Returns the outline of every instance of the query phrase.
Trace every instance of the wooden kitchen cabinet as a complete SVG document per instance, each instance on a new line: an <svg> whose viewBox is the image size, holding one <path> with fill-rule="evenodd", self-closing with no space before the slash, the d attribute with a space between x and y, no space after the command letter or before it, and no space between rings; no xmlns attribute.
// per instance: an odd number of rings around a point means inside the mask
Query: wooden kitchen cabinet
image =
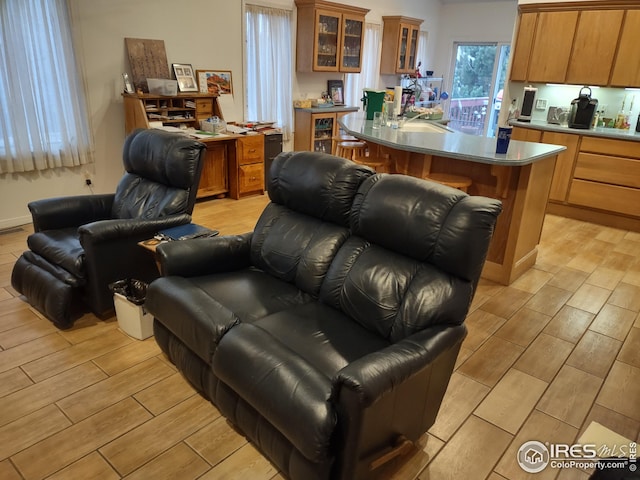
<svg viewBox="0 0 640 480"><path fill-rule="evenodd" d="M580 13L572 48L570 61L568 67L565 83L585 85L608 85L618 42L618 33L621 29L624 14L624 10L585 10Z"/></svg>
<svg viewBox="0 0 640 480"><path fill-rule="evenodd" d="M519 23L514 50L512 55L510 80L515 81L527 81L528 69L531 53L531 49L534 37L538 13L531 13L522 13L519 19Z"/></svg>
<svg viewBox="0 0 640 480"><path fill-rule="evenodd" d="M359 73L361 70L365 17L369 10L357 7L328 2L323 0L295 0L297 8L297 36L296 67L299 72L321 71L332 72Z"/></svg>
<svg viewBox="0 0 640 480"><path fill-rule="evenodd" d="M616 59L612 69L611 81L610 82L611 86L626 87L640 87L640 48L638 48L638 32L640 32L640 10L630 10L626 11L619 43Z"/></svg>
<svg viewBox="0 0 640 480"><path fill-rule="evenodd" d="M542 133L541 143L560 145L564 145L567 149L559 154L558 153L549 195L549 199L560 202L566 201L573 174L580 137L579 135L568 134L546 131Z"/></svg>
<svg viewBox="0 0 640 480"><path fill-rule="evenodd" d="M414 74L416 66L418 41L420 26L424 20L401 16L383 16L383 34L381 58L380 71L381 74Z"/></svg>
<svg viewBox="0 0 640 480"><path fill-rule="evenodd" d="M578 18L578 11L555 11L551 12L539 12L531 54L527 81L537 83L564 83L571 53L573 40ZM597 62L595 58L585 58L584 61Z"/></svg>
<svg viewBox="0 0 640 480"><path fill-rule="evenodd" d="M332 153L332 138L340 134L340 128L338 123L338 119L345 114L358 111L358 107L344 107L342 108L333 108L328 111L322 111L327 109L320 108L300 109L295 109L295 119L294 150L299 151L304 150L328 153Z"/></svg>
<svg viewBox="0 0 640 480"><path fill-rule="evenodd" d="M536 143L540 143L542 135L541 131L524 127L520 127L514 126L512 132L512 139L514 140L530 142Z"/></svg>

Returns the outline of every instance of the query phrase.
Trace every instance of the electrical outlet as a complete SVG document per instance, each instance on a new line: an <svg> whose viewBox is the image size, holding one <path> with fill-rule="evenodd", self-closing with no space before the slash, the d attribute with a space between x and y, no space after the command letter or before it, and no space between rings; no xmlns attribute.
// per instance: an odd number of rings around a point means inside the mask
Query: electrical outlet
<svg viewBox="0 0 640 480"><path fill-rule="evenodd" d="M535 106L536 110L545 110L547 107L547 100L545 99L538 99L536 100L536 104Z"/></svg>

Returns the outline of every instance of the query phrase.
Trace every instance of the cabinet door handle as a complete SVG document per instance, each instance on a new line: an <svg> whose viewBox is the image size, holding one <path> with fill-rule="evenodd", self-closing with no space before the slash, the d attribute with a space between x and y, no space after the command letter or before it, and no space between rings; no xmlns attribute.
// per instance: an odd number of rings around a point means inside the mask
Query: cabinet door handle
<svg viewBox="0 0 640 480"><path fill-rule="evenodd" d="M256 149L251 149L247 152L250 153L255 153L256 151Z"/></svg>

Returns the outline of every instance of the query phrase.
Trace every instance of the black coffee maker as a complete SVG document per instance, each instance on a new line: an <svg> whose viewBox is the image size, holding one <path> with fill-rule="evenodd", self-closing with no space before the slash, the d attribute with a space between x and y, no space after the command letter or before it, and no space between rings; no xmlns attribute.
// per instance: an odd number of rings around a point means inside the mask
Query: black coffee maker
<svg viewBox="0 0 640 480"><path fill-rule="evenodd" d="M598 106L598 100L591 97L591 89L585 86L580 90L578 98L572 100L571 105L571 110L568 125L570 128L585 129L590 129ZM588 93L584 93L582 92L588 91Z"/></svg>

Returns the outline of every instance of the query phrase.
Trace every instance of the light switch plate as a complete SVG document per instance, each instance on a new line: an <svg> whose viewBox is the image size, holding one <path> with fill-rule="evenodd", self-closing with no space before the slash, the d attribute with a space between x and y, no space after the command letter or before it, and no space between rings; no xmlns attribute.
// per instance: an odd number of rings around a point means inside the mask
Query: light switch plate
<svg viewBox="0 0 640 480"><path fill-rule="evenodd" d="M547 100L545 99L538 99L536 100L536 104L535 106L536 110L545 110L547 107Z"/></svg>

